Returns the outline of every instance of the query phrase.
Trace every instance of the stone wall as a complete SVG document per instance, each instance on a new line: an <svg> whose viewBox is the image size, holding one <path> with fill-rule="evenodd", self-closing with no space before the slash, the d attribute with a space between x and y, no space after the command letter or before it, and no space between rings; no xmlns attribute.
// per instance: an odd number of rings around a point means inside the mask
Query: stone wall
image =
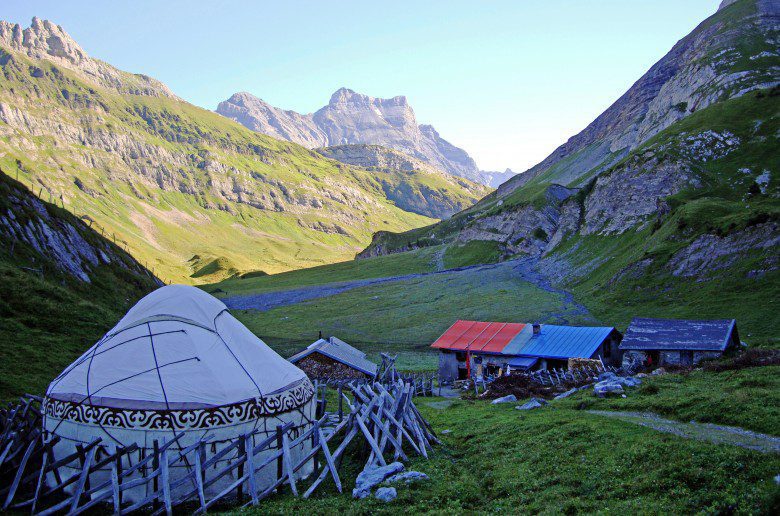
<svg viewBox="0 0 780 516"><path fill-rule="evenodd" d="M447 351L440 351L439 356L439 367L438 372L440 381L454 381L458 379L458 364L455 353Z"/></svg>

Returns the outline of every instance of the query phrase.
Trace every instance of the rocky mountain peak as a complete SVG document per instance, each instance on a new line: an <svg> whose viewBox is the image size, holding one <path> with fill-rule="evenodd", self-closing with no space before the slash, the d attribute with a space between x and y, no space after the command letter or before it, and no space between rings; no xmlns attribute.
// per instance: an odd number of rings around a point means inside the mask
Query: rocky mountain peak
<svg viewBox="0 0 780 516"><path fill-rule="evenodd" d="M251 129L274 137L296 142L309 148L364 144L382 146L402 152L446 173L486 184L486 177L480 172L472 158L463 150L444 140L431 125L418 125L415 114L406 97L378 98L356 92L343 86L333 93L327 105L309 116L273 107L250 94L240 93L219 104L217 112L242 124Z"/></svg>
<svg viewBox="0 0 780 516"><path fill-rule="evenodd" d="M386 99L377 98L356 92L354 90L344 87L337 90L332 94L328 106L334 106L348 104L360 105L367 106L373 104L377 104L399 106L409 106L407 98L401 95Z"/></svg>
<svg viewBox="0 0 780 516"><path fill-rule="evenodd" d="M75 72L94 83L120 92L140 95L174 97L168 88L162 83L147 76L123 72L102 61L90 57L82 48L61 26L49 21L34 17L29 28L23 29L20 25L0 20L0 46L10 51L18 53L32 59L46 60Z"/></svg>
<svg viewBox="0 0 780 516"><path fill-rule="evenodd" d="M718 12L719 11L733 4L739 0L722 0L718 8Z"/></svg>
<svg viewBox="0 0 780 516"><path fill-rule="evenodd" d="M29 28L24 29L18 24L14 24L4 21L0 21L0 43L16 51L23 52L31 57L38 58L60 58L75 64L79 64L89 59L86 53L62 27L50 21L34 17Z"/></svg>

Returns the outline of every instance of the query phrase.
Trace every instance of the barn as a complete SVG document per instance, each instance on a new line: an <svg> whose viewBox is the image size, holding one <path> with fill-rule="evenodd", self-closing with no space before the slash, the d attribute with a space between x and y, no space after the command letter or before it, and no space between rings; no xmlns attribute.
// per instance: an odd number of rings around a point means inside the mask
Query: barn
<svg viewBox="0 0 780 516"><path fill-rule="evenodd" d="M459 320L444 332L431 346L439 351L439 377L442 382L468 378L473 370L482 370L486 374L496 374L501 370L528 370L567 367L569 358L589 358L600 359L606 364L620 364L619 346L621 334L614 327L583 327L537 324L467 321Z"/></svg>
<svg viewBox="0 0 780 516"><path fill-rule="evenodd" d="M620 346L624 364L640 363L656 366L678 365L687 366L698 364L702 359L717 358L724 353L741 345L735 320L685 320L642 318L634 318L631 323Z"/></svg>
<svg viewBox="0 0 780 516"><path fill-rule="evenodd" d="M368 360L365 353L335 337L331 336L327 339L319 339L300 352L290 357L289 361L305 372L310 379L372 379L376 377L378 367L377 364Z"/></svg>

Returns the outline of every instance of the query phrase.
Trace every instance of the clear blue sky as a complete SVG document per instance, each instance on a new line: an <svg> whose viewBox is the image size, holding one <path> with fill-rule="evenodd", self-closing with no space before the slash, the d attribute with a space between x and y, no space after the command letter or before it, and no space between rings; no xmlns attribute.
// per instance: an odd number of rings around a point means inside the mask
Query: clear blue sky
<svg viewBox="0 0 780 516"><path fill-rule="evenodd" d="M521 171L537 162L596 117L678 41L717 8L718 0L555 0L367 2L330 0L257 2L221 1L124 1L2 0L0 18L28 26L33 15L61 24L88 53L125 70L150 75L167 83L178 96L209 110L236 91L248 91L277 106L309 113L325 104L333 91L342 86L374 96L407 95L420 123L432 123L445 138L467 150L484 170L510 168Z"/></svg>

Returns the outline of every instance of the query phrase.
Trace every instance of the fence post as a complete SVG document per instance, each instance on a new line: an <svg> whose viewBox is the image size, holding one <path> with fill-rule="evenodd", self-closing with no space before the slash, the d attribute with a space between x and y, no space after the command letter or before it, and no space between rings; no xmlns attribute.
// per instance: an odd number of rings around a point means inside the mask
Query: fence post
<svg viewBox="0 0 780 516"><path fill-rule="evenodd" d="M244 463L247 457L246 440L242 438L239 441L238 446L238 450L237 459L239 462L237 474L237 478L241 479L244 475ZM243 503L244 495L244 482L238 483L237 492L237 498L239 503ZM251 452L251 445L250 450Z"/></svg>
<svg viewBox="0 0 780 516"><path fill-rule="evenodd" d="M159 478L158 470L160 466L159 445L158 440L154 439L153 443L152 474L154 475L153 480L153 491L155 494L153 501L153 510L156 512L159 508L160 505L158 496L157 495L159 484L158 480Z"/></svg>
<svg viewBox="0 0 780 516"><path fill-rule="evenodd" d="M276 439L277 449L280 453L277 459L277 479L281 479L284 475L283 456L283 436L282 427L277 425L276 430ZM277 492L280 493L282 492L284 484L283 483L278 486Z"/></svg>

